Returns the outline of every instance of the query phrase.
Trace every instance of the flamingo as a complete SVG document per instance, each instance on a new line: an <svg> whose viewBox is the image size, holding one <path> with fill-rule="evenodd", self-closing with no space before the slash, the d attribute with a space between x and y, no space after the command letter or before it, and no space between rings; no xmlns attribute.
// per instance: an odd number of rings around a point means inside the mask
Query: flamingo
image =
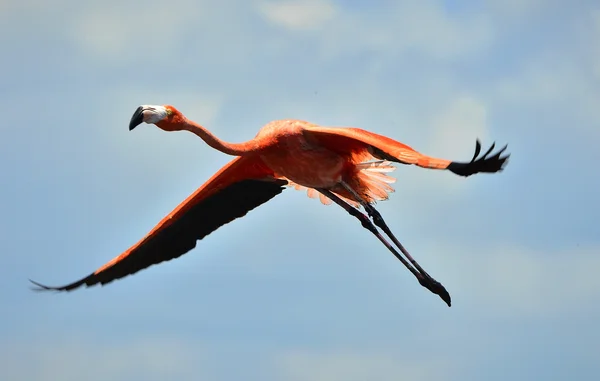
<svg viewBox="0 0 600 381"><path fill-rule="evenodd" d="M275 120L264 125L253 139L242 143L229 143L221 140L201 125L187 118L172 105L141 105L135 111L128 126L130 131L142 123L153 124L165 131L189 131L200 137L209 146L226 154L236 156L165 217L146 235L134 245L84 278L60 287L52 287L30 280L40 290L70 291L83 286L104 285L137 272L150 266L179 257L195 248L197 242L222 226L244 215L278 195L287 187L307 190L309 197L318 197L323 204L335 203L360 222L363 227L374 235L418 280L419 284L438 296L450 307L452 298L443 285L428 274L408 252L391 231L381 215L374 207L375 201L388 200L388 194L394 190L391 184L396 180L387 174L395 169L392 162L432 169L447 170L459 176L467 177L477 173L493 173L502 171L510 155L501 156L507 145L492 155L495 143L480 157L481 145L477 138L475 153L470 162L458 162L427 156L402 143L388 137L357 128L325 127L302 120ZM377 229L381 229L400 251L404 258Z"/></svg>

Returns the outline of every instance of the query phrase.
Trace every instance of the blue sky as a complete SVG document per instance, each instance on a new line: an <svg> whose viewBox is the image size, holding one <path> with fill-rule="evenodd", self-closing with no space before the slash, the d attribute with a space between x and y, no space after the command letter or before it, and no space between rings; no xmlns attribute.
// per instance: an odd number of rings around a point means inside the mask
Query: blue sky
<svg viewBox="0 0 600 381"><path fill-rule="evenodd" d="M600 137L600 6L594 1L370 1L295 0L287 1L203 0L74 2L1 0L0 5L0 100L3 104L0 146L0 301L6 310L0 319L0 379L13 380L265 380L301 381L310 380L544 380L591 379L599 377L600 259L598 144ZM452 174L402 166L394 173L396 192L378 206L391 228L422 265L452 293L451 309L420 286L395 258L353 219L335 206L324 206L293 189L205 238L191 254L111 284L60 295L30 292L27 277L57 286L80 278L128 248L231 157L212 150L190 133L167 133L146 125L129 133L128 120L139 104L172 104L228 142L251 139L263 124L278 118L298 118L325 125L361 127L394 138L430 155L458 160L470 160L476 138L508 144L512 158L504 173L461 178Z"/></svg>

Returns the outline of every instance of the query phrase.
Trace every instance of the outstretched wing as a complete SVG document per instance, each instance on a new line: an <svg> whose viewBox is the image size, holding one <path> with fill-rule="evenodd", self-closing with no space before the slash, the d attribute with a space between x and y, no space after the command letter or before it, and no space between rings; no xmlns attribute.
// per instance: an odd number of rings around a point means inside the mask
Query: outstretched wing
<svg viewBox="0 0 600 381"><path fill-rule="evenodd" d="M404 164L411 164L430 169L446 169L460 176L469 176L476 173L483 172L492 173L501 171L510 155L501 156L507 147L506 145L488 158L495 146L495 142L485 154L478 158L481 148L480 143L477 139L475 154L470 162L459 162L427 156L404 144L387 137L357 128L338 128L315 126L309 126L303 131L308 141L315 141L319 144L341 154L352 152L358 155L367 152L375 158L392 161Z"/></svg>
<svg viewBox="0 0 600 381"><path fill-rule="evenodd" d="M37 290L46 290L69 291L84 285L91 286L99 283L103 285L135 273L150 266L179 257L193 249L198 241L225 224L245 215L251 210L266 202L282 192L288 181L272 178L273 174L258 157L238 157L230 162L178 206L161 221L143 238L136 244L83 279L61 287L50 287L31 281L38 286Z"/></svg>

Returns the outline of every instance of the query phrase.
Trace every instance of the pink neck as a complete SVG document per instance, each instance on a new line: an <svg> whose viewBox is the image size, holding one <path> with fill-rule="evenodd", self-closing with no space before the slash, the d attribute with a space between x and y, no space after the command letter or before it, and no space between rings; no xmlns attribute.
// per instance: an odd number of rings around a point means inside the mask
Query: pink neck
<svg viewBox="0 0 600 381"><path fill-rule="evenodd" d="M205 128L195 122L186 119L183 129L191 132L195 134L205 141L211 147L229 155L237 156L241 156L258 151L258 146L250 142L240 143L231 143L225 142L219 139Z"/></svg>

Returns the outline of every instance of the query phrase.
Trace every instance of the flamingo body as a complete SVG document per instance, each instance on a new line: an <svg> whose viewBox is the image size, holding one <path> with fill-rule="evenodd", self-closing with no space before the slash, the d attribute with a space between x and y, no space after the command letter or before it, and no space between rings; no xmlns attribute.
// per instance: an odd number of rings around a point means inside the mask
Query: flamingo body
<svg viewBox="0 0 600 381"><path fill-rule="evenodd" d="M502 170L509 155L501 157L506 146L491 156L494 145L483 155L478 157L481 146L477 140L475 155L470 162L458 162L427 156L404 144L390 138L357 128L342 128L324 127L303 120L277 120L264 125L253 140L242 143L227 143L217 138L201 125L189 120L173 106L144 106L138 107L131 120L130 129L144 122L153 124L166 131L191 131L213 148L236 157L222 168L163 219L145 236L134 245L87 276L77 281L61 287L50 287L31 281L43 290L69 291L84 285L106 284L158 263L176 258L192 250L201 239L220 227L240 217L279 194L287 187L306 188L310 197L319 197L324 204L336 203L361 222L362 226L372 233L412 272L422 285L441 297L450 307L450 296L442 285L429 276L397 240L373 205L374 201L387 199L395 180L387 174L395 169L391 162L440 170L447 170L464 177L481 172L494 173ZM382 229L406 257L401 256L378 231L376 227ZM364 208L368 216L359 211L360 206Z"/></svg>
<svg viewBox="0 0 600 381"><path fill-rule="evenodd" d="M307 122L296 120L282 120L269 123L258 133L257 138L274 142L259 152L259 156L268 167L278 176L303 186L311 188L332 188L341 180L343 174L351 164L347 158L332 151L323 146L308 141L304 135L305 127L311 125Z"/></svg>

